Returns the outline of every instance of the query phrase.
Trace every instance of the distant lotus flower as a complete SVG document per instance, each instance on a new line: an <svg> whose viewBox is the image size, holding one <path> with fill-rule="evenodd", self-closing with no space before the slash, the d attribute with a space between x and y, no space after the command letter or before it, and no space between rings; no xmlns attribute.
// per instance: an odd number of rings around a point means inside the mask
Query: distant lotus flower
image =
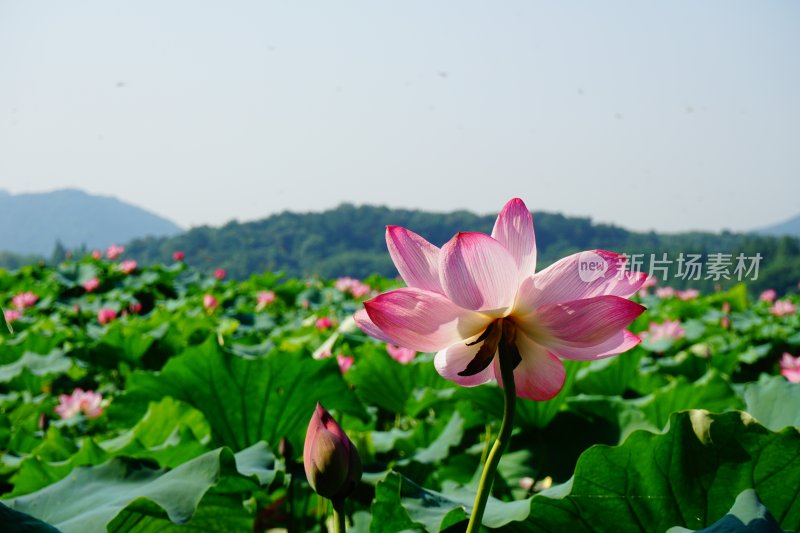
<svg viewBox="0 0 800 533"><path fill-rule="evenodd" d="M261 291L257 293L257 304L256 308L258 311L262 310L271 303L275 301L276 296L274 291Z"/></svg>
<svg viewBox="0 0 800 533"><path fill-rule="evenodd" d="M685 301L696 299L700 294L697 289L688 289L686 290L678 291L677 294L678 299Z"/></svg>
<svg viewBox="0 0 800 533"><path fill-rule="evenodd" d="M221 281L225 279L226 275L226 271L222 268L219 268L214 271L214 276L217 280Z"/></svg>
<svg viewBox="0 0 800 533"><path fill-rule="evenodd" d="M517 396L546 401L559 393L565 381L565 369L560 359L593 360L621 353L638 344L641 340L624 328L645 310L642 306L626 299L638 291L647 277L644 273L624 272L624 263L618 254L600 250L575 254L559 261L543 271L535 273L536 249L532 218L524 203L518 198L507 203L498 216L491 236L480 233L463 232L456 235L440 249L409 230L395 226L387 226L386 238L390 254L407 287L384 293L364 303L365 308L356 313L355 320L364 332L385 342L423 352L436 352L435 367L442 376L464 386L476 386L494 379L503 382L497 349L502 345L512 364Z"/></svg>
<svg viewBox="0 0 800 533"><path fill-rule="evenodd" d="M304 447L303 461L307 479L313 490L323 497L336 501L341 500L351 493L361 478L362 468L358 450L342 429L319 402L308 426Z"/></svg>
<svg viewBox="0 0 800 533"><path fill-rule="evenodd" d="M142 305L140 302L136 301L129 304L129 309L131 313L139 314L140 313L142 309Z"/></svg>
<svg viewBox="0 0 800 533"><path fill-rule="evenodd" d="M88 418L97 418L103 413L102 399L102 395L91 391L84 391L80 388L76 388L71 395L65 395L63 394L59 396L59 405L55 407L55 412L60 415L62 419L68 419L82 412Z"/></svg>
<svg viewBox="0 0 800 533"><path fill-rule="evenodd" d="M110 260L115 260L124 253L126 247L113 244L107 248L106 253L106 257Z"/></svg>
<svg viewBox="0 0 800 533"><path fill-rule="evenodd" d="M211 312L215 310L218 306L218 301L213 295L209 294L205 294L203 297L203 306L207 311Z"/></svg>
<svg viewBox="0 0 800 533"><path fill-rule="evenodd" d="M335 284L335 288L340 291L346 293L350 293L355 298L361 298L370 293L371 289L368 285L356 279L348 277L338 278Z"/></svg>
<svg viewBox="0 0 800 533"><path fill-rule="evenodd" d="M4 311L4 318L7 323L11 323L21 318L23 313L15 309L8 309Z"/></svg>
<svg viewBox="0 0 800 533"><path fill-rule="evenodd" d="M800 383L800 356L795 357L788 353L784 353L780 362L781 373L789 382L796 383Z"/></svg>
<svg viewBox="0 0 800 533"><path fill-rule="evenodd" d="M674 288L666 286L668 287L661 287L657 288L655 292L656 296L662 299L666 299L675 296L676 292Z"/></svg>
<svg viewBox="0 0 800 533"><path fill-rule="evenodd" d="M12 299L12 304L15 309L22 310L32 306L38 301L39 297L32 292L28 291L15 295Z"/></svg>
<svg viewBox="0 0 800 533"><path fill-rule="evenodd" d="M102 253L100 250L96 249L91 252L91 256L96 260L98 260L102 258Z"/></svg>
<svg viewBox="0 0 800 533"><path fill-rule="evenodd" d="M318 330L322 331L331 328L334 322L328 317L321 317L316 320L315 325Z"/></svg>
<svg viewBox="0 0 800 533"><path fill-rule="evenodd" d="M351 287L350 292L354 298L359 299L367 295L371 292L371 287L368 285L361 282L357 282Z"/></svg>
<svg viewBox="0 0 800 533"><path fill-rule="evenodd" d="M777 294L775 290L771 289L767 289L760 294L759 299L760 300L771 304L776 300Z"/></svg>
<svg viewBox="0 0 800 533"><path fill-rule="evenodd" d="M98 288L100 284L99 280L97 277L93 277L83 283L83 287L86 292L92 292Z"/></svg>
<svg viewBox="0 0 800 533"><path fill-rule="evenodd" d="M336 357L337 362L339 366L341 373L344 374L347 372L354 362L354 357L350 356L346 356L339 353Z"/></svg>
<svg viewBox="0 0 800 533"><path fill-rule="evenodd" d="M354 356L346 356L342 354L336 354L336 360L339 366L341 373L344 374L347 372L354 362ZM330 349L325 349L317 354L317 358L322 359L327 358L332 356L332 353Z"/></svg>
<svg viewBox="0 0 800 533"><path fill-rule="evenodd" d="M796 306L788 300L777 300L770 309L770 313L776 316L782 316L794 314L797 310Z"/></svg>
<svg viewBox="0 0 800 533"><path fill-rule="evenodd" d="M647 337L652 342L656 342L662 339L670 339L675 340L685 336L685 331L681 325L680 321L667 320L663 323L659 324L651 321L648 331L639 334L642 338Z"/></svg>
<svg viewBox="0 0 800 533"><path fill-rule="evenodd" d="M117 318L117 313L114 309L110 308L102 308L98 311L97 318L98 322L102 325L108 324Z"/></svg>
<svg viewBox="0 0 800 533"><path fill-rule="evenodd" d="M122 272L127 275L131 273L136 270L137 266L137 262L134 260L125 260L120 263L119 267Z"/></svg>
<svg viewBox="0 0 800 533"><path fill-rule="evenodd" d="M731 307L729 302L726 301L722 303L722 312L726 314L729 314L731 310Z"/></svg>
<svg viewBox="0 0 800 533"><path fill-rule="evenodd" d="M723 316L720 321L720 326L724 329L730 329L730 320L728 316Z"/></svg>
<svg viewBox="0 0 800 533"><path fill-rule="evenodd" d="M387 343L386 348L389 355L395 360L402 364L406 364L412 361L416 356L417 352L411 349L397 346Z"/></svg>
<svg viewBox="0 0 800 533"><path fill-rule="evenodd" d="M341 292L348 292L352 284L355 280L349 277L341 277L336 280L334 287Z"/></svg>
<svg viewBox="0 0 800 533"><path fill-rule="evenodd" d="M173 252L173 260L179 262L184 260L185 258L185 253L182 251L177 251Z"/></svg>

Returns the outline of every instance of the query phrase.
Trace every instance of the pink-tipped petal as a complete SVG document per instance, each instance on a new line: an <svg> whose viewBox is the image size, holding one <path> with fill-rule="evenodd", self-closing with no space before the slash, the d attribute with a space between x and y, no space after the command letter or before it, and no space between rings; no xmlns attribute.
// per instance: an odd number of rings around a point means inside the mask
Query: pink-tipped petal
<svg viewBox="0 0 800 533"><path fill-rule="evenodd" d="M467 376L460 376L458 372L463 372L474 358L484 342L478 343L472 346L467 346L467 343L473 342L478 339L479 334L469 339L462 341L436 353L434 360L434 365L436 369L441 376L462 386L471 387L483 384L494 379L494 372L491 364L485 369L475 375Z"/></svg>
<svg viewBox="0 0 800 533"><path fill-rule="evenodd" d="M519 313L526 313L544 304L559 303L605 295L610 295L628 298L637 292L648 278L644 272L626 272L622 255L603 250L594 250L574 254L560 260L522 283L515 311ZM602 273L595 275L586 270L592 263L604 264Z"/></svg>
<svg viewBox="0 0 800 533"><path fill-rule="evenodd" d="M566 374L563 364L557 357L550 353L542 346L535 343L524 334L518 332L516 341L522 360L514 371L514 378L517 396L538 401L545 401L553 398L560 392L564 385ZM494 375L501 387L503 386L499 364L499 358L496 357L493 364Z"/></svg>
<svg viewBox="0 0 800 533"><path fill-rule="evenodd" d="M577 360L594 360L608 357L622 353L632 348L640 343L641 339L636 335L626 330L622 330L614 335L606 341L594 346L582 347L576 347L564 345L555 345L547 347L550 351L562 359Z"/></svg>
<svg viewBox="0 0 800 533"><path fill-rule="evenodd" d="M389 253L401 277L409 287L414 287L441 293L442 291L439 273L439 263L440 249L429 242L414 232L398 226L386 226L386 240Z"/></svg>
<svg viewBox="0 0 800 533"><path fill-rule="evenodd" d="M557 344L578 347L591 347L605 342L627 326L646 309L641 305L616 296L598 296L596 297L555 304L549 304L539 307L536 313L540 324L554 337Z"/></svg>
<svg viewBox="0 0 800 533"><path fill-rule="evenodd" d="M518 270L514 259L506 248L490 236L480 233L463 232L459 233L443 246L440 261L440 278L444 292L452 302L466 309L479 310L496 317L503 316L514 302L518 285Z"/></svg>
<svg viewBox="0 0 800 533"><path fill-rule="evenodd" d="M423 352L437 352L483 331L491 321L490 317L458 306L439 293L415 288L402 288L382 294L364 303L368 315L374 325L394 344Z"/></svg>
<svg viewBox="0 0 800 533"><path fill-rule="evenodd" d="M491 236L503 245L510 252L516 263L521 278L531 276L535 273L536 259L536 253L535 236L532 218L530 213L522 200L518 198L514 198L505 205L497 217Z"/></svg>
<svg viewBox="0 0 800 533"><path fill-rule="evenodd" d="M391 344L396 344L397 341L393 339L374 324L365 309L359 309L354 315L354 319L358 327L367 335Z"/></svg>

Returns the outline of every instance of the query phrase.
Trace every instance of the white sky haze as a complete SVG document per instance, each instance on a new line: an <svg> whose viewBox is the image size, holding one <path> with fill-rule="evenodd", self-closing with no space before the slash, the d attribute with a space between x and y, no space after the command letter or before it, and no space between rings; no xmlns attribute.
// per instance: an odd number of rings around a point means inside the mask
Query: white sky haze
<svg viewBox="0 0 800 533"><path fill-rule="evenodd" d="M462 208L493 214L512 196L522 197L531 209L580 215L638 230L750 229L785 220L800 211L800 3L784 1L540 2L439 2L85 1L53 2L0 0L0 187L16 193L71 187L124 199L187 226L261 218L282 210L317 211L346 201L442 211Z"/></svg>

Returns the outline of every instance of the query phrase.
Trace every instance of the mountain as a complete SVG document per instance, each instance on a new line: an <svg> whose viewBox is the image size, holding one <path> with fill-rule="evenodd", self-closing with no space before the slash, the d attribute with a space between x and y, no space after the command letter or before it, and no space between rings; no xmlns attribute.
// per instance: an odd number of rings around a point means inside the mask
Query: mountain
<svg viewBox="0 0 800 533"><path fill-rule="evenodd" d="M175 235L183 231L180 227L166 219L140 208L111 197L92 195L76 189L65 189L42 193L11 194L0 189L0 250L17 254L34 254L49 257L58 242L68 249L87 248L104 248L110 244L126 242L135 238L150 236L158 237Z"/></svg>
<svg viewBox="0 0 800 533"><path fill-rule="evenodd" d="M439 247L459 231L491 232L496 215L479 215L465 211L438 213L373 206L356 206L345 204L334 209L313 213L283 212L258 221L243 223L231 222L221 227L197 227L174 237L137 239L127 244L126 256L146 263L171 262L173 251L183 251L190 265L209 272L217 268L224 268L230 276L240 278L266 271L282 271L291 276L316 275L326 279L344 276L365 277L373 273L394 277L397 273L387 251L384 235L386 224L398 225L411 229ZM773 288L781 292L796 290L800 275L800 239L725 232L719 234L698 232L679 234L636 233L613 225L595 224L590 219L571 217L550 213L534 213L539 269L568 254L584 250L604 249L632 255L641 254L641 271L648 272L651 255L660 261L665 256L670 262L668 284L677 287L691 286L706 291L713 291L715 286L728 287L738 282L734 273L739 253L749 258L760 254L758 279L750 281L754 273L744 280L751 291ZM679 279L677 270L681 254L701 254L707 269L710 254L726 254L730 263L728 279L709 277L704 269L699 280Z"/></svg>
<svg viewBox="0 0 800 533"><path fill-rule="evenodd" d="M787 235L798 237L800 237L800 214L786 221L754 231L758 234L778 236Z"/></svg>

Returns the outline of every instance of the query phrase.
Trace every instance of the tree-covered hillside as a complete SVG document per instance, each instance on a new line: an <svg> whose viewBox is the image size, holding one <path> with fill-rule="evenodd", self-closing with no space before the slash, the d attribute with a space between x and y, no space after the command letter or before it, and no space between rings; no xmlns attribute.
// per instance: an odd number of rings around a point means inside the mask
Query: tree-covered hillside
<svg viewBox="0 0 800 533"><path fill-rule="evenodd" d="M317 213L280 213L259 221L244 223L232 222L219 228L199 227L171 238L151 238L135 240L127 246L127 256L149 263L168 261L176 250L184 251L188 262L202 269L224 268L231 276L242 278L265 270L282 271L292 276L318 275L324 278L343 276L365 277L374 273L392 277L397 274L386 250L384 231L385 225L399 225L413 230L437 245L443 244L457 232L466 230L491 232L495 214L482 216L465 211L439 213L344 204L335 209ZM796 290L800 275L800 240L792 237L772 237L728 233L691 233L668 235L631 232L613 225L593 224L591 220L548 213L533 213L540 265L544 266L570 253L598 248L629 254L643 254L642 270L648 271L650 254L672 261L666 284L682 287L690 286L709 291L717 285L728 287L738 282L734 273L737 255L742 254L748 258L761 254L758 279L753 280L753 271L744 279L752 291L773 287L782 292ZM706 279L705 270L699 280L682 279L676 276L680 253L701 255L705 263L709 254L730 254L729 279Z"/></svg>

